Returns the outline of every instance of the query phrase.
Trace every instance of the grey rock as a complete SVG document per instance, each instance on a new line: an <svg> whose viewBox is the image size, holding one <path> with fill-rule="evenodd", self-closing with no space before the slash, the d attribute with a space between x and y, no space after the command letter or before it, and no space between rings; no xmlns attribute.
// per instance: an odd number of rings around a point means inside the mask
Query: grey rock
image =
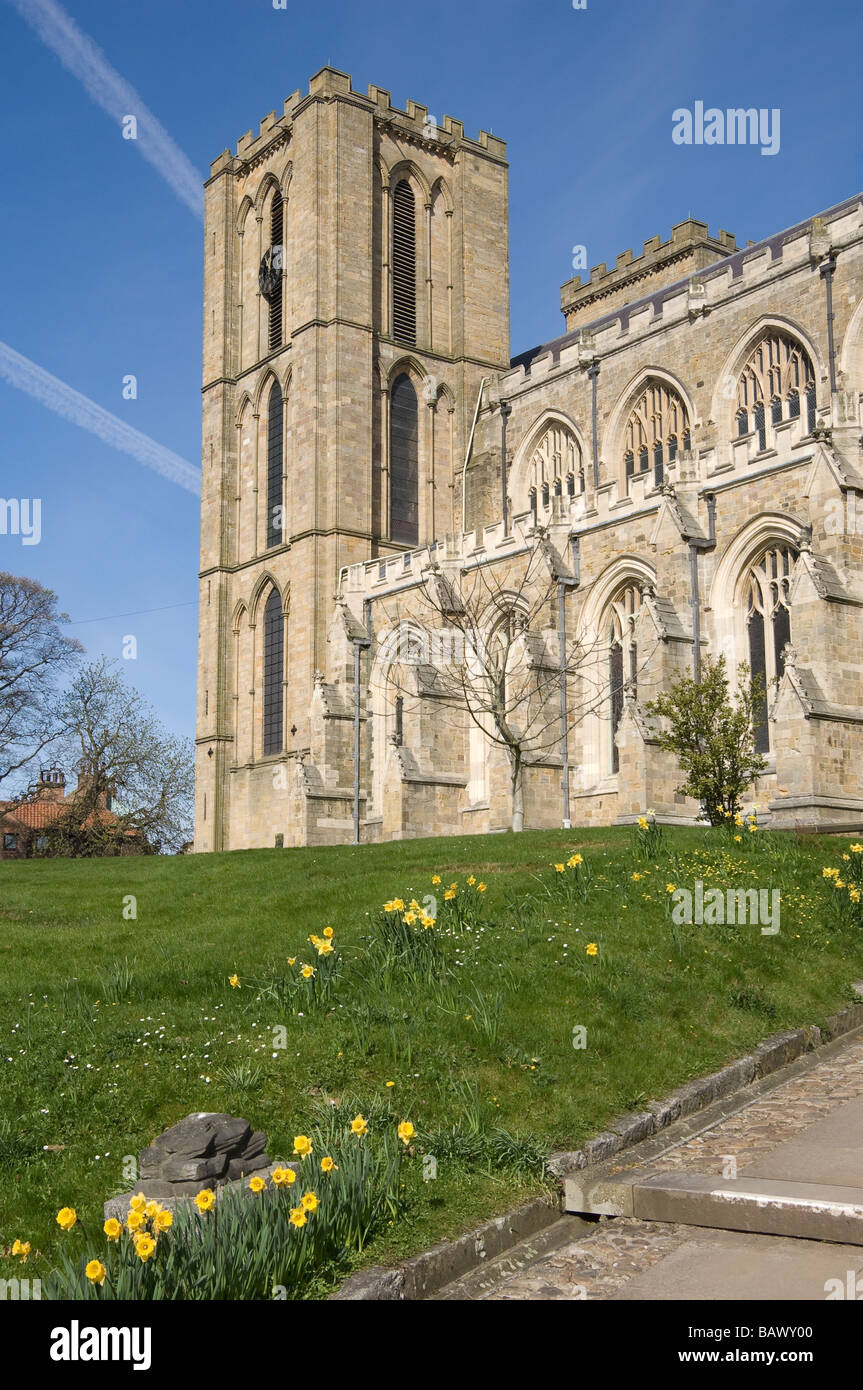
<svg viewBox="0 0 863 1390"><path fill-rule="evenodd" d="M266 1152L266 1135L260 1131L253 1132L247 1120L220 1113L200 1113L188 1116L158 1136L140 1153L138 1190L160 1201L172 1196L193 1196L206 1187L217 1187L271 1167L271 1161Z"/></svg>

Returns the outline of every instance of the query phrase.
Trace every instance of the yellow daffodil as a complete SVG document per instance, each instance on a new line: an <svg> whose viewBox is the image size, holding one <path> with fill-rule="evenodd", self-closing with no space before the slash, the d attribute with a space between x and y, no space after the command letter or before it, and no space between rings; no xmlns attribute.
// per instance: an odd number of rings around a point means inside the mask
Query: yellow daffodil
<svg viewBox="0 0 863 1390"><path fill-rule="evenodd" d="M487 886L484 882L480 882L477 886L477 891L481 893L485 893Z"/></svg>
<svg viewBox="0 0 863 1390"><path fill-rule="evenodd" d="M567 862L568 867L573 868L577 867L583 863L583 855L576 853L571 856Z"/></svg>
<svg viewBox="0 0 863 1390"><path fill-rule="evenodd" d="M241 986L239 978L235 973L229 977L229 982L232 988L240 988Z"/></svg>
<svg viewBox="0 0 863 1390"><path fill-rule="evenodd" d="M403 900L399 898L393 899L393 909L399 912L404 911L405 905Z"/></svg>
<svg viewBox="0 0 863 1390"><path fill-rule="evenodd" d="M156 1251L156 1241L152 1236L145 1234L141 1234L135 1237L134 1242L136 1253L141 1261L145 1264Z"/></svg>
<svg viewBox="0 0 863 1390"><path fill-rule="evenodd" d="M351 1121L351 1130L354 1135L358 1137L362 1137L367 1133L368 1127L367 1123L360 1113Z"/></svg>
<svg viewBox="0 0 863 1390"><path fill-rule="evenodd" d="M145 1210L147 1199L143 1193L139 1193L130 1198L129 1206L131 1210L143 1212Z"/></svg>
<svg viewBox="0 0 863 1390"><path fill-rule="evenodd" d="M638 818L638 824L639 828L645 831L649 828L649 824L647 820L643 815Z"/></svg>
<svg viewBox="0 0 863 1390"><path fill-rule="evenodd" d="M309 1191L304 1194L301 1200L302 1207L307 1212L315 1212L319 1204L318 1198L314 1192Z"/></svg>
<svg viewBox="0 0 863 1390"><path fill-rule="evenodd" d="M314 967L310 965L304 965L300 972L303 978L307 980L312 978L316 972Z"/></svg>
<svg viewBox="0 0 863 1390"><path fill-rule="evenodd" d="M58 1213L56 1219L62 1229L68 1231L76 1224L77 1218L75 1210L69 1207L64 1207Z"/></svg>
<svg viewBox="0 0 863 1390"><path fill-rule="evenodd" d="M668 894L672 894L676 892L676 885L672 883L666 883L666 890Z"/></svg>
<svg viewBox="0 0 863 1390"><path fill-rule="evenodd" d="M598 947L596 943L589 943L585 948L588 955L592 957L598 955Z"/></svg>
<svg viewBox="0 0 863 1390"><path fill-rule="evenodd" d="M23 1242L17 1238L13 1243L11 1250L11 1256L20 1258L21 1264L26 1264L29 1255L31 1251L31 1246L30 1242Z"/></svg>
<svg viewBox="0 0 863 1390"><path fill-rule="evenodd" d="M555 863L553 867L558 874L561 874L565 872L565 865L562 863Z"/></svg>
<svg viewBox="0 0 863 1390"><path fill-rule="evenodd" d="M470 875L467 880L468 885L472 887L476 885L476 876Z"/></svg>
<svg viewBox="0 0 863 1390"><path fill-rule="evenodd" d="M302 1158L305 1158L313 1152L313 1147L311 1139L304 1135L295 1136L293 1152Z"/></svg>
<svg viewBox="0 0 863 1390"><path fill-rule="evenodd" d="M173 1224L173 1214L167 1210L160 1210L156 1215L154 1219L154 1226L160 1232L164 1232L171 1228Z"/></svg>
<svg viewBox="0 0 863 1390"><path fill-rule="evenodd" d="M107 1219L103 1226L104 1233L109 1240L117 1241L120 1237L123 1228L118 1220L114 1218Z"/></svg>
<svg viewBox="0 0 863 1390"><path fill-rule="evenodd" d="M451 888L445 891L444 896L445 901L452 901L456 896L456 890Z"/></svg>
<svg viewBox="0 0 863 1390"><path fill-rule="evenodd" d="M330 926L324 927L323 935L325 939L330 940L334 937L334 929Z"/></svg>
<svg viewBox="0 0 863 1390"><path fill-rule="evenodd" d="M863 844L857 843L852 843L849 847L851 853L858 854L863 854Z"/></svg>
<svg viewBox="0 0 863 1390"><path fill-rule="evenodd" d="M333 1158L328 1156L321 1159L321 1169L325 1174L333 1171L338 1171L338 1167L334 1162Z"/></svg>
<svg viewBox="0 0 863 1390"><path fill-rule="evenodd" d="M415 1133L415 1129L411 1122L407 1121L402 1121L397 1128L397 1133L400 1140L407 1146Z"/></svg>
<svg viewBox="0 0 863 1390"><path fill-rule="evenodd" d="M152 1200L146 1203L145 1212L147 1218L152 1219L156 1217L162 1209L159 1203L154 1200Z"/></svg>
<svg viewBox="0 0 863 1390"><path fill-rule="evenodd" d="M405 924L411 926L415 924L417 920L417 914L413 911L408 910L405 914L404 919Z"/></svg>
<svg viewBox="0 0 863 1390"><path fill-rule="evenodd" d="M145 1217L143 1212L136 1210L131 1210L128 1214L126 1224L128 1230L133 1233L145 1225Z"/></svg>
<svg viewBox="0 0 863 1390"><path fill-rule="evenodd" d="M266 1186L265 1180L259 1176L253 1176L249 1182L249 1187L251 1191L257 1194L265 1190Z"/></svg>
<svg viewBox="0 0 863 1390"><path fill-rule="evenodd" d="M296 1179L296 1172L292 1169L279 1166L274 1171L272 1175L273 1181L276 1186L287 1186L292 1184Z"/></svg>
<svg viewBox="0 0 863 1390"><path fill-rule="evenodd" d="M93 1259L86 1265L85 1272L86 1277L91 1283L101 1285L103 1284L107 1273L106 1266L96 1259Z"/></svg>
<svg viewBox="0 0 863 1390"><path fill-rule="evenodd" d="M432 876L431 881L432 885L436 886L440 885L441 881L440 875L436 874Z"/></svg>
<svg viewBox="0 0 863 1390"><path fill-rule="evenodd" d="M290 1215L290 1221L294 1226L299 1228L305 1226L307 1219L306 1213L302 1206L291 1208Z"/></svg>
<svg viewBox="0 0 863 1390"><path fill-rule="evenodd" d="M319 956L325 957L334 952L334 948L332 942L329 940L318 940L316 943L316 948Z"/></svg>
<svg viewBox="0 0 863 1390"><path fill-rule="evenodd" d="M293 966L295 963L297 958L295 957L290 957L292 958L288 958L288 962L289 966Z"/></svg>
<svg viewBox="0 0 863 1390"><path fill-rule="evenodd" d="M195 1196L194 1201L200 1213L211 1211L215 1203L215 1195L213 1191L209 1189L204 1189Z"/></svg>

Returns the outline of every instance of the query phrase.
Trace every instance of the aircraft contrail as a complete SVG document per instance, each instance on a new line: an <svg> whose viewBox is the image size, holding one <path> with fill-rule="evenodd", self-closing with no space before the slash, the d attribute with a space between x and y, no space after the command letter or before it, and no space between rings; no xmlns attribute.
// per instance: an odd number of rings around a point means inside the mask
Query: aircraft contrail
<svg viewBox="0 0 863 1390"><path fill-rule="evenodd" d="M7 345L0 341L0 377L37 400L55 413L97 436L110 446L130 455L149 468L196 495L200 495L201 472L181 457L132 427Z"/></svg>
<svg viewBox="0 0 863 1390"><path fill-rule="evenodd" d="M56 0L8 0L68 71L77 77L95 102L120 125L125 117L133 115L137 122L137 137L134 142L143 156L162 176L181 200L199 219L203 220L203 203L202 178L133 88L111 65L97 45L84 33Z"/></svg>

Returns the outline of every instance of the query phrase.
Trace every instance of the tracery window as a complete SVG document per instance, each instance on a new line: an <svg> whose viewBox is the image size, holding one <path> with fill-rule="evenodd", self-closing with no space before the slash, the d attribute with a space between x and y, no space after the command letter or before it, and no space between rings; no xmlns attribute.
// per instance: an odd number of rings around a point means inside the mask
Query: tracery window
<svg viewBox="0 0 863 1390"><path fill-rule="evenodd" d="M565 480L567 496L571 497L584 491L584 472L581 450L575 434L562 423L552 423L534 449L527 470L528 500L532 511L536 512L535 499L544 513L550 509L552 496L562 496Z"/></svg>
<svg viewBox="0 0 863 1390"><path fill-rule="evenodd" d="M775 330L763 337L753 350L738 380L736 417L738 435L756 434L759 451L767 449L767 418L773 428L787 419L800 418L801 400L805 400L807 430L811 434L816 424L816 396L814 372L809 355L798 341L785 333Z"/></svg>
<svg viewBox="0 0 863 1390"><path fill-rule="evenodd" d="M282 544L284 527L282 487L284 419L282 390L278 382L274 382L269 393L267 411L267 505L266 544L268 549Z"/></svg>
<svg viewBox="0 0 863 1390"><path fill-rule="evenodd" d="M619 752L615 742L623 711L625 686L630 683L634 693L637 688L638 656L635 628L642 601L641 590L635 583L624 588L610 606L608 626L609 656L608 661L610 743L610 765L612 774L619 772Z"/></svg>
<svg viewBox="0 0 863 1390"><path fill-rule="evenodd" d="M654 484L658 487L663 483L667 465L675 460L681 450L688 451L691 446L691 432L687 409L679 393L665 382L651 381L632 409L626 425L624 440L624 460L627 483L634 476L645 473L652 467Z"/></svg>
<svg viewBox="0 0 863 1390"><path fill-rule="evenodd" d="M403 373L396 380L391 391L390 425L390 536L392 540L409 545L418 544L419 520L419 415L417 394L410 377Z"/></svg>
<svg viewBox="0 0 863 1390"><path fill-rule="evenodd" d="M271 592L264 610L263 673L263 733L262 750L264 756L281 753L283 749L284 663L284 618L280 593L274 588Z"/></svg>
<svg viewBox="0 0 863 1390"><path fill-rule="evenodd" d="M749 569L744 581L743 595L747 605L747 627L750 671L753 681L760 676L762 696L756 711L755 743L757 752L770 752L770 733L768 719L768 698L771 689L784 672L783 650L791 640L790 589L797 551L789 545L777 545L768 550Z"/></svg>

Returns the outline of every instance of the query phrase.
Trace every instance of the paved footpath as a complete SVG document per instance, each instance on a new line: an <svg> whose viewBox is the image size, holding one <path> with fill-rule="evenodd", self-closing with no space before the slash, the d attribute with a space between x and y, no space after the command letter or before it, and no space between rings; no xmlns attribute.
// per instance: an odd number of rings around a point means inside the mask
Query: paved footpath
<svg viewBox="0 0 863 1390"><path fill-rule="evenodd" d="M833 1279L852 1290L859 1276L859 1294L863 1297L863 1244L846 1244L619 1216L588 1219L567 1215L544 1232L436 1294L437 1299L530 1300L825 1300ZM652 1145L642 1169L649 1174L694 1174L728 1180L733 1159L737 1179L800 1184L808 1197L828 1203L838 1188L863 1195L863 1037L858 1033L817 1061L787 1069L788 1077L753 1097L741 1096L737 1109L711 1122L707 1113L704 1128L675 1141L673 1129L668 1131L669 1147ZM637 1151L619 1156L616 1172L638 1175Z"/></svg>

